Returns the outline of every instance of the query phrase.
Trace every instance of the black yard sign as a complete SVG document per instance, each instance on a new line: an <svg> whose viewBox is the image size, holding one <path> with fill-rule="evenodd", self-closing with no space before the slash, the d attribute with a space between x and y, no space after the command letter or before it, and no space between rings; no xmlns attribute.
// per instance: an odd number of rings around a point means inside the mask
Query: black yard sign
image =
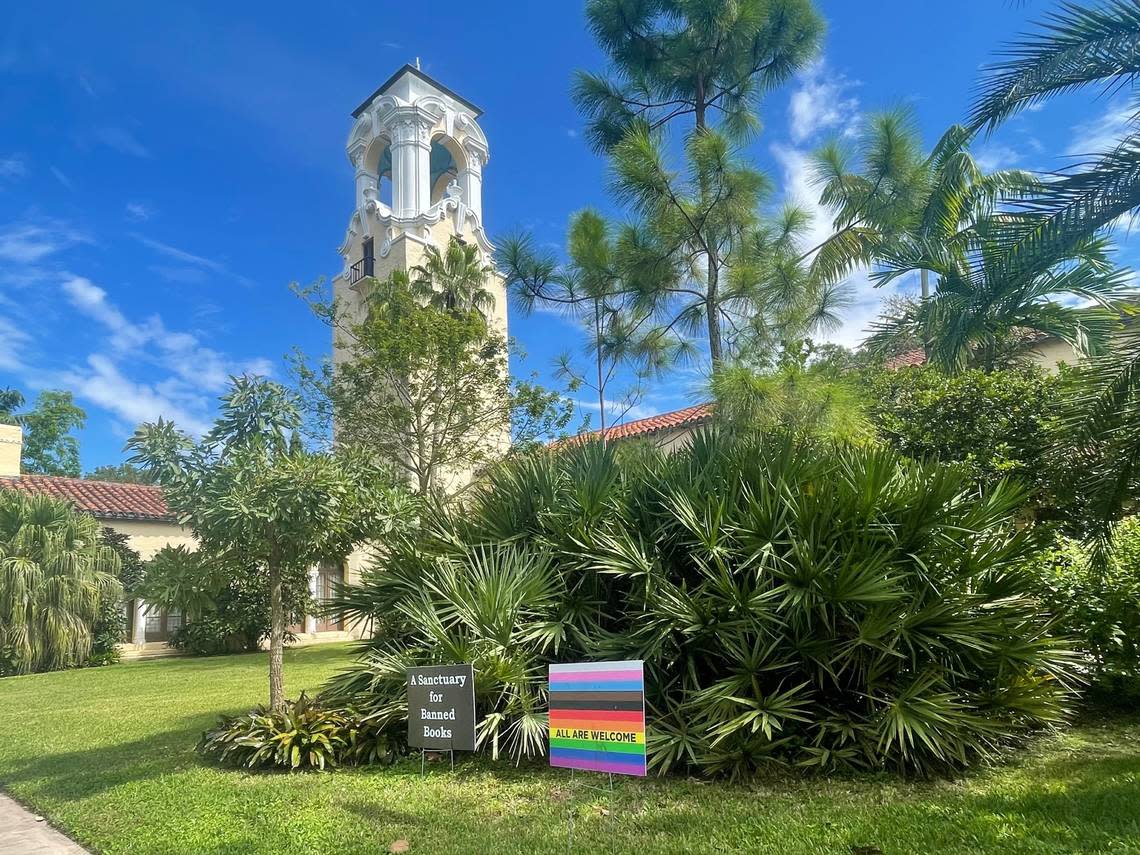
<svg viewBox="0 0 1140 855"><path fill-rule="evenodd" d="M410 668L407 673L408 705L408 744L413 747L438 751L458 750L475 751L475 716L473 667L469 664L457 665Z"/></svg>

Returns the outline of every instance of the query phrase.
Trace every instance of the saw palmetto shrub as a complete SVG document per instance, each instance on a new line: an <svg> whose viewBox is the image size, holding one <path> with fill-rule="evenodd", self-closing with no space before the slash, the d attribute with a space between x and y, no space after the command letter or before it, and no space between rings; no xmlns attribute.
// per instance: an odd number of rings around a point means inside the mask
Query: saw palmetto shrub
<svg viewBox="0 0 1140 855"><path fill-rule="evenodd" d="M405 668L417 664L474 662L479 746L517 759L545 752L547 664L580 660L645 659L650 768L741 775L774 763L820 768L886 769L923 774L942 772L994 757L1030 732L1063 720L1073 689L1072 657L1065 643L1050 636L1027 561L1038 549L1033 530L1016 524L1025 496L1015 484L998 483L981 498L962 469L905 460L891 451L756 437L731 440L707 432L681 452L625 454L588 443L519 460L490 475L459 507L436 510L416 534L390 544L359 586L346 589L337 605L347 618L372 623L371 648L324 690L328 700L352 705L395 734L405 728Z"/></svg>

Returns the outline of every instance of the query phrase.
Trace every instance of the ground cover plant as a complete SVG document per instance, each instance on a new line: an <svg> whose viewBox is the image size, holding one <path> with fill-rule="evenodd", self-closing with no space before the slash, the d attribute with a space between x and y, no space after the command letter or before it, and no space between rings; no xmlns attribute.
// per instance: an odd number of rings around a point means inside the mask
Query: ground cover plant
<svg viewBox="0 0 1140 855"><path fill-rule="evenodd" d="M494 754L540 756L546 748L546 664L584 659L646 660L650 769L742 775L775 763L823 769L887 769L911 773L941 772L986 759L1031 730L1062 721L1074 681L1066 643L1050 637L1027 559L1038 550L1034 528L1015 525L1026 495L1020 487L1001 482L979 497L968 474L958 468L906 460L887 450L751 435L734 438L707 432L668 457L648 451L626 457L611 445L587 444L506 466L484 482L461 509L439 509L422 533L395 541L360 585L345 590L341 604L347 618L370 620L378 630L372 649L325 693L329 702L358 705L397 732L404 726L404 671L411 664L474 662L480 744Z"/></svg>
<svg viewBox="0 0 1140 855"><path fill-rule="evenodd" d="M1059 855L1063 853L1136 853L1140 822L1134 807L1140 798L1140 719L1087 720L1018 754L1015 762L952 781L905 781L892 776L819 777L773 776L738 784L673 777L617 781L613 798L582 786L597 781L546 768L542 761L520 767L461 756L452 774L444 763L431 764L422 778L418 756L390 766L343 768L333 773L254 774L205 761L193 751L194 742L220 715L242 712L264 699L265 653L208 658L185 658L8 678L0 681L0 787L102 855L260 855L296 851L322 855L374 855L405 839L412 853L566 853L568 812L574 814L574 852L665 853L751 852L784 855L850 855L854 851L896 853ZM318 688L350 659L350 647L341 644L286 650L286 689L291 698Z"/></svg>

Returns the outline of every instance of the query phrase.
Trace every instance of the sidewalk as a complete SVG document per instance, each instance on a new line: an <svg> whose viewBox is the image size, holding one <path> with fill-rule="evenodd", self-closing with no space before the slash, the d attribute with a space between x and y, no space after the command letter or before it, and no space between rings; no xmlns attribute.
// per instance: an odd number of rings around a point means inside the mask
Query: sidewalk
<svg viewBox="0 0 1140 855"><path fill-rule="evenodd" d="M9 797L0 792L0 855L89 855L86 850L53 828L45 821L36 821L35 816Z"/></svg>

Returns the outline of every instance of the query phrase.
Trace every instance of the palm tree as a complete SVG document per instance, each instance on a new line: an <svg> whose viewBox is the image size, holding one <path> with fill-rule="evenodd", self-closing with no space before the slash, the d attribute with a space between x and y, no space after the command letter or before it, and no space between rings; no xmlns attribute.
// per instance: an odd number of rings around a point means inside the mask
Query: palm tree
<svg viewBox="0 0 1140 855"><path fill-rule="evenodd" d="M930 362L950 374L971 366L993 371L1028 356L1043 338L1055 338L1067 342L1079 356L1102 356L1119 322L1113 303L1127 285L1129 272L1115 267L1107 257L1107 245L1102 239L1086 242L1060 263L1038 267L1022 266L1012 271L1007 267L1000 241L990 238L994 224L984 222L939 245L910 238L880 250L875 278L882 283L917 269L929 269L937 276L937 289L929 298L906 303L900 312L883 316L875 325L866 346L882 356L895 351L898 340L922 341Z"/></svg>
<svg viewBox="0 0 1140 855"><path fill-rule="evenodd" d="M1030 194L1039 185L1032 175L1016 169L985 173L969 153L969 130L957 125L948 128L930 152L925 155L913 111L902 109L871 116L853 145L840 139L828 143L815 155L814 180L821 189L820 203L835 211L834 234L819 247L811 266L821 275L838 276L850 273L853 268L874 262L882 252L899 240L914 239L936 244L954 239L961 231L990 216L1000 200ZM924 297L929 294L928 269L920 269Z"/></svg>
<svg viewBox="0 0 1140 855"><path fill-rule="evenodd" d="M424 261L412 268L411 284L416 295L437 309L459 315L475 310L484 317L494 308L494 297L485 287L489 277L494 276L494 268L483 261L479 247L452 237L443 253L435 246L426 247Z"/></svg>
<svg viewBox="0 0 1140 855"><path fill-rule="evenodd" d="M970 129L991 131L1007 118L1052 96L1092 86L1101 86L1106 93L1132 86L1140 68L1140 3L1135 0L1114 0L1095 8L1068 3L1046 17L1038 32L1007 48L1004 60L991 68L970 117ZM1083 240L1140 206L1140 130L1135 121L1140 109L1133 98L1133 121L1121 140L1108 152L1090 153L1092 160L1062 174L1057 180L1045 183L1030 204L1038 216L1027 220L1024 228L1009 237L1011 261L1029 254L1056 257L1075 242Z"/></svg>
<svg viewBox="0 0 1140 855"><path fill-rule="evenodd" d="M91 516L73 511L69 505L43 496L32 496L12 491L0 493L0 673L29 673L83 665L92 650L92 627L102 603L120 596L118 553L102 542L101 527Z"/></svg>
<svg viewBox="0 0 1140 855"><path fill-rule="evenodd" d="M1004 210L1011 202L1029 197L1043 186L1033 175L1015 169L985 173L969 153L970 130L956 125L946 131L927 156L922 153L917 130L910 112L897 111L873 117L854 148L833 142L816 155L816 179L822 186L821 201L836 211L833 236L821 246L811 265L821 275L840 276L865 263L878 266L872 277L882 284L917 270L922 281L922 300L908 301L879 321L868 345L882 355L896 350L900 341L921 341L929 360L950 372L973 365L992 370L1027 354L1042 337L1059 337L1083 355L1103 352L1116 319L1106 307L1124 285L1124 274L1109 264L1104 241L1086 241L1063 255L1012 268L1006 262L1004 236L1022 227L1026 215ZM1091 301L1097 308L1076 308L1073 300ZM932 293L928 282L931 273L937 279Z"/></svg>
<svg viewBox="0 0 1140 855"><path fill-rule="evenodd" d="M990 69L969 120L972 129L991 131L1010 116L1058 95L1094 86L1110 93L1133 85L1140 68L1140 1L1112 0L1095 8L1068 3L1047 16L1036 33L1009 47L1002 61ZM1076 437L1074 445L1084 457L1078 489L1090 502L1089 532L1105 545L1111 521L1132 504L1140 488L1140 335L1130 324L1114 343L1113 352L1089 361L1072 383L1065 419ZM1005 236L1006 268L1048 263L1140 207L1140 106L1132 95L1133 120L1115 145L1044 184L1038 194L1027 202L1028 213L1022 227Z"/></svg>

